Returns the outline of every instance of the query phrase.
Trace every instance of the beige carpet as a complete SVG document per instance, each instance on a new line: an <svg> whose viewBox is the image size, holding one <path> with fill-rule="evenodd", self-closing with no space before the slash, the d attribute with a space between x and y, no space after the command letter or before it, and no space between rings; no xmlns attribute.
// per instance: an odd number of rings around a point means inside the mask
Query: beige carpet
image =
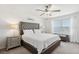
<svg viewBox="0 0 79 59"><path fill-rule="evenodd" d="M53 51L52 54L79 54L79 44L66 42L61 42L60 46Z"/></svg>
<svg viewBox="0 0 79 59"><path fill-rule="evenodd" d="M61 42L60 46L57 46L59 47L55 49L52 53L53 54L79 54L79 44L74 43L62 42ZM21 47L23 46L19 47L6 51L0 51L0 54L32 54L32 53L23 47Z"/></svg>
<svg viewBox="0 0 79 59"><path fill-rule="evenodd" d="M1 51L0 54L32 54L32 53L23 47L22 46L20 47L16 47L18 48L11 49L7 51Z"/></svg>

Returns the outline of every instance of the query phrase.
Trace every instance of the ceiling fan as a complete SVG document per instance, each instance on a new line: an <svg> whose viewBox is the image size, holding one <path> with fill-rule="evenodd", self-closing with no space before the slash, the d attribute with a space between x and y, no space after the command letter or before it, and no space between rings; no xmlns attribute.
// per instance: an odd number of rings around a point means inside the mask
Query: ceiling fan
<svg viewBox="0 0 79 59"><path fill-rule="evenodd" d="M49 5L46 5L44 10L42 9L43 10L39 9L36 9L36 11L39 11L44 12L39 16L41 16L49 12L50 17L51 15L51 13L54 12L58 12L62 11L58 9L56 10L49 10L52 6L52 4L47 4Z"/></svg>

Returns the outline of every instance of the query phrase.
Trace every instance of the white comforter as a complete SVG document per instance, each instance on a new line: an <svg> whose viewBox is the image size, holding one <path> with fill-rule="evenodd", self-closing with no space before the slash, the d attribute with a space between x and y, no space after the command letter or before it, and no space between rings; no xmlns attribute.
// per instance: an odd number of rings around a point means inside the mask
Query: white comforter
<svg viewBox="0 0 79 59"><path fill-rule="evenodd" d="M39 34L35 33L37 34L24 34L22 37L24 41L32 45L37 48L39 54L40 52L41 54L41 51L45 48L46 48L51 44L57 40L60 40L59 36L50 34L42 33L37 33Z"/></svg>

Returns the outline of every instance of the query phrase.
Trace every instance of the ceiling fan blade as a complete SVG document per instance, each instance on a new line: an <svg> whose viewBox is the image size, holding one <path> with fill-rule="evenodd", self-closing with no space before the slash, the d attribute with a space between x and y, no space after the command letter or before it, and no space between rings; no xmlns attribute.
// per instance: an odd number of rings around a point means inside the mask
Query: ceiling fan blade
<svg viewBox="0 0 79 59"><path fill-rule="evenodd" d="M45 11L40 9L36 9L36 11L40 11L45 12Z"/></svg>
<svg viewBox="0 0 79 59"><path fill-rule="evenodd" d="M44 15L46 13L42 13L40 16Z"/></svg>
<svg viewBox="0 0 79 59"><path fill-rule="evenodd" d="M51 10L51 12L60 12L62 10Z"/></svg>

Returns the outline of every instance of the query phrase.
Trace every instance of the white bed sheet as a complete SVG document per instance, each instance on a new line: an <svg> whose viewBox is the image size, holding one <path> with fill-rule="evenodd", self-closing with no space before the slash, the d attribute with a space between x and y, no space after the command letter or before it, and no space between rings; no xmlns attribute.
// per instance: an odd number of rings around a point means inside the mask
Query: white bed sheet
<svg viewBox="0 0 79 59"><path fill-rule="evenodd" d="M35 34L24 34L22 37L24 41L32 45L37 48L39 54L40 53L41 53L44 48L46 48L51 44L57 40L61 40L60 39L58 35L49 34L43 33L37 33L39 34L35 33L37 34L33 33Z"/></svg>

